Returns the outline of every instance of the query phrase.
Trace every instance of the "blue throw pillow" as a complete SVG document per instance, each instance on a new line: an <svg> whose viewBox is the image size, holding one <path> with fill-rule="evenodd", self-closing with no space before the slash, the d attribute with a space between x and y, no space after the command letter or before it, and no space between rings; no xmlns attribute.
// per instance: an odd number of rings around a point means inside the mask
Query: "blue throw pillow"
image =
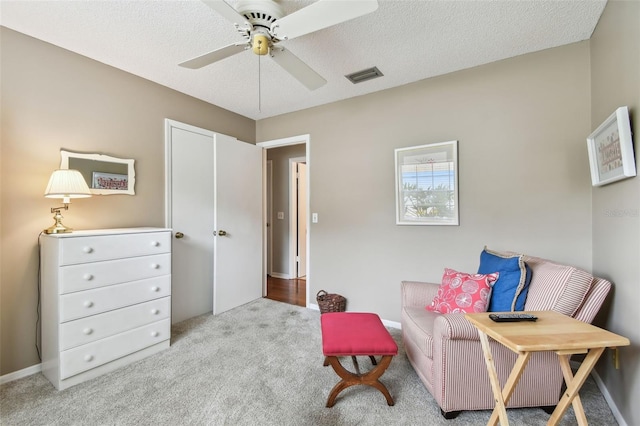
<svg viewBox="0 0 640 426"><path fill-rule="evenodd" d="M494 283L490 300L487 312L523 311L531 279L531 268L523 262L522 255L511 255L503 254L490 251L485 248L481 254L478 273L485 274L499 272L499 279Z"/></svg>

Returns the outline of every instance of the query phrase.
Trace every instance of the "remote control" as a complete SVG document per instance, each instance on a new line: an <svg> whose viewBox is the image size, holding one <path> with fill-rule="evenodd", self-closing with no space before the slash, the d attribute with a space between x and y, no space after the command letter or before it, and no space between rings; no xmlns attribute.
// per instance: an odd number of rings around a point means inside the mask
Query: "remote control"
<svg viewBox="0 0 640 426"><path fill-rule="evenodd" d="M536 321L537 319L536 315L526 314L522 314L515 313L511 314L490 314L489 317L492 320L496 322L510 322L531 321Z"/></svg>

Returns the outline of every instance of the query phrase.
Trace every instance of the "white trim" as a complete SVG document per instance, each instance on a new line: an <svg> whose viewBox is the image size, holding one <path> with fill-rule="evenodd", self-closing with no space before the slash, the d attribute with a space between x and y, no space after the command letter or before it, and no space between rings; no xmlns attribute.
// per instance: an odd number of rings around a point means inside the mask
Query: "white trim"
<svg viewBox="0 0 640 426"><path fill-rule="evenodd" d="M1 376L0 377L0 385L13 381L38 373L42 372L42 364L38 364Z"/></svg>
<svg viewBox="0 0 640 426"><path fill-rule="evenodd" d="M279 147L299 144L304 143L308 143L310 140L310 134L304 134L302 135L294 136L285 138L268 141L260 142L256 143L256 145L262 147L266 149Z"/></svg>
<svg viewBox="0 0 640 426"><path fill-rule="evenodd" d="M270 275L274 278L282 279L286 279L287 280L292 279L290 275L276 272L272 272Z"/></svg>
<svg viewBox="0 0 640 426"><path fill-rule="evenodd" d="M309 133L301 135L267 141L255 143L256 145L266 149L299 144L305 144L306 148L305 154L307 167L307 211L310 212L311 184L311 178L312 174L311 165L311 157L310 153L311 147L311 142ZM310 222L310 213L307 216L307 258L306 281L306 291L305 302L307 307L311 306L309 302L311 277L310 271L311 259L310 242L312 230ZM266 238L264 238L263 248L266 252Z"/></svg>
<svg viewBox="0 0 640 426"><path fill-rule="evenodd" d="M595 369L591 370L591 374L597 386L602 394L619 426L627 426L627 424L610 394L603 381Z"/></svg>
<svg viewBox="0 0 640 426"><path fill-rule="evenodd" d="M269 246L267 247L268 251L265 255L267 258L266 264L267 274L272 275L273 269L273 190L273 160L266 160L265 181L266 186L265 195L268 196L265 203L266 215L266 223L270 225L266 229L267 236L266 237ZM266 296L266 282L265 287L263 296ZM266 150L263 149L263 154L266 158ZM270 259L266 254L271 253Z"/></svg>
<svg viewBox="0 0 640 426"><path fill-rule="evenodd" d="M306 157L296 157L294 158L289 158L289 239L289 275L292 277L296 277L296 259L297 255L296 250L298 237L297 236L297 224L298 216L297 207L298 203L296 187L297 172L295 166L299 163L306 163Z"/></svg>
<svg viewBox="0 0 640 426"><path fill-rule="evenodd" d="M393 328L396 329L401 329L401 323L394 321L387 320L383 319L381 319L382 323L387 327ZM316 304L312 304L310 303L307 307L307 308L318 311L320 310L318 305Z"/></svg>

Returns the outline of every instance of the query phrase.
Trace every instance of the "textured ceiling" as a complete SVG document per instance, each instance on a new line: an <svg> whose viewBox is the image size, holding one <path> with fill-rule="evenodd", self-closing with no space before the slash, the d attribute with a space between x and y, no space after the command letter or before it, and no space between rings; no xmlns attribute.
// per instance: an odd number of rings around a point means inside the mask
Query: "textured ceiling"
<svg viewBox="0 0 640 426"><path fill-rule="evenodd" d="M607 2L596 0L559 1L529 1L507 0L497 1L379 0L379 9L368 15L282 43L329 82L315 91L308 90L267 57L260 57L246 51L198 70L179 68L178 63L242 39L231 24L199 0L174 1L128 0L99 1L89 0L61 1L1 0L0 5L0 24L7 27L126 71L256 120L366 94L463 69L531 52L589 39ZM343 76L376 65L385 76L355 86ZM287 14L313 3L307 0L281 2Z"/></svg>

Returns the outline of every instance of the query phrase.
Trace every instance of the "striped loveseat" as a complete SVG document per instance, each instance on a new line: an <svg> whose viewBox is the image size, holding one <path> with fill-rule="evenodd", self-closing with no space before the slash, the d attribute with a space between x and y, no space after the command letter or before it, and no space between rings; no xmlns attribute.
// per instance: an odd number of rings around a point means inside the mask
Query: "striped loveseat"
<svg viewBox="0 0 640 426"><path fill-rule="evenodd" d="M437 293L439 284L409 281L403 281L401 285L402 301L401 319L403 343L409 360L419 377L438 403L445 418L454 418L461 410L476 410L493 409L495 405L477 330L464 318L464 314L443 314L427 311L426 307ZM532 277L525 305L527 311L553 310L591 324L611 288L611 282L593 276L579 269L539 258L523 255L523 259L531 269ZM533 353L507 407L542 407L548 410L559 402L563 377L557 357L553 352ZM516 354L490 339L492 353L500 380L504 384L516 360Z"/></svg>

